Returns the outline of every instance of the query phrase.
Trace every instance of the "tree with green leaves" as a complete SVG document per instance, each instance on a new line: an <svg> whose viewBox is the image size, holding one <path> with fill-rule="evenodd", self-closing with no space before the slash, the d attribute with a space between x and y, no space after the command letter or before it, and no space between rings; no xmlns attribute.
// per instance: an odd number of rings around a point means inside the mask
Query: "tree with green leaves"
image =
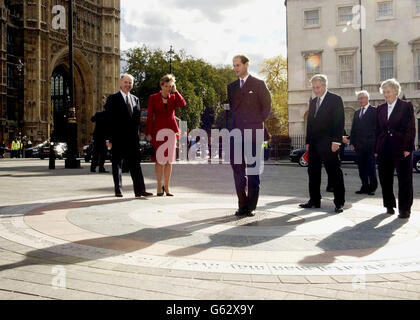
<svg viewBox="0 0 420 320"><path fill-rule="evenodd" d="M172 73L175 75L177 88L183 96L187 102L187 107L178 109L176 112L177 117L188 123L188 130L200 127L206 130L210 130L219 114L222 107L223 102L227 100L227 95L226 88L228 83L236 79L236 77L231 67L223 66L215 67L201 59L197 59L186 54L185 51L181 51L172 57ZM133 75L135 79L133 93L138 96L142 107L147 107L148 99L150 95L159 91L159 81L161 77L169 72L169 54L159 49L155 50L149 49L146 45L128 50L125 54L125 60L127 64L124 71Z"/></svg>
<svg viewBox="0 0 420 320"><path fill-rule="evenodd" d="M264 75L266 80L267 85L272 95L272 114L265 124L271 136L288 136L288 96L287 63L286 59L281 56L276 56L276 57L264 60L261 66L262 67L260 74Z"/></svg>

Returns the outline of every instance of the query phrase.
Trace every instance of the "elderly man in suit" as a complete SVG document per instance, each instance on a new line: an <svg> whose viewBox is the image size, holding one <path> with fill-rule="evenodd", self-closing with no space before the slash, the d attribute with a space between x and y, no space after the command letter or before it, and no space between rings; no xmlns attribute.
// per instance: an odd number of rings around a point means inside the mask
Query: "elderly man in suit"
<svg viewBox="0 0 420 320"><path fill-rule="evenodd" d="M335 209L335 213L342 213L344 208L345 198L345 189L339 154L340 147L343 139L344 125L344 108L342 98L335 94L328 91L328 79L326 75L317 74L311 80L312 88L316 97L310 103L307 125L306 142L306 148L309 153L309 163L308 167L309 183L309 190L310 198L308 202L300 205L301 208L320 208L321 204L321 195L320 191L322 163L324 165L333 188Z"/></svg>
<svg viewBox="0 0 420 320"><path fill-rule="evenodd" d="M350 149L356 151L359 174L362 184L361 189L355 193L358 194L363 194L374 195L378 185L376 171L376 162L374 154L375 142L376 112L376 108L369 104L369 94L365 89L356 93L360 107L361 108L354 113L350 138Z"/></svg>
<svg viewBox="0 0 420 320"><path fill-rule="evenodd" d="M233 67L235 72L239 79L233 82L228 85L228 97L232 118L230 129L239 129L243 137L240 142L231 143L231 164L234 175L235 186L238 198L238 204L239 208L234 215L239 217L244 216L255 216L254 212L257 206L259 195L260 178L259 177L261 165L262 145L263 141L258 141L262 135L262 140L267 140L268 135L264 127L264 122L268 117L271 111L271 95L264 81L251 76L248 71L249 67L249 59L244 55L238 55L233 58ZM235 150L241 149L241 159L235 159ZM250 158L256 154L256 159L254 164L249 163ZM252 133L252 137L250 140L246 135L247 131ZM246 186L248 182L248 195L246 192ZM252 150L252 155L246 153ZM251 166L253 170L247 171Z"/></svg>
<svg viewBox="0 0 420 320"><path fill-rule="evenodd" d="M146 192L144 181L140 164L139 141L140 110L139 99L130 93L133 87L134 77L128 74L123 74L120 80L120 91L109 96L106 102L104 109L107 115L108 129L106 133L106 143L108 148L112 148L112 170L116 197L123 197L122 188L122 161L126 163L132 177L135 197L139 198L143 196L147 197L153 194Z"/></svg>
<svg viewBox="0 0 420 320"><path fill-rule="evenodd" d="M404 219L409 219L411 212L411 207L413 203L413 152L415 149L415 139L416 135L414 109L412 103L398 98L401 92L401 85L394 79L389 79L381 83L380 93L384 96L386 102L378 107L376 121L376 138L375 155L377 156L379 177L382 188L383 200L384 205L387 209L387 213L391 215L395 213L396 201L393 190L394 173L396 169L399 185L398 198L399 218Z"/></svg>

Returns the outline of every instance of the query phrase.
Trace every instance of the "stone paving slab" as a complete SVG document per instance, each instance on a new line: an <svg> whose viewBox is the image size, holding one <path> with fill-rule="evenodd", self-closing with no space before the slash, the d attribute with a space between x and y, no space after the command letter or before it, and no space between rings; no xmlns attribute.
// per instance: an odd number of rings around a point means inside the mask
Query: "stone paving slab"
<svg viewBox="0 0 420 320"><path fill-rule="evenodd" d="M176 194L175 198L152 198L146 201L135 200L130 191L129 177L124 174L125 198L117 200L109 196L112 192L112 176L90 174L88 164L84 164L82 170L68 171L60 168L60 161L55 172L46 170L44 161L0 161L0 262L0 299L157 299L407 299L420 300L420 264L417 259L420 231L420 175L414 175L415 195L412 218L408 223L382 215L380 194L374 197L360 197L352 193L359 188L358 174L354 166L344 166L348 202L344 214L338 216L331 213L332 206L330 194L324 194L323 210L301 212L296 205L305 199L307 184L295 181L307 181L306 171L294 165L284 164L268 166L263 174L260 205L255 219L235 220L232 215L236 205L233 183L229 166L215 166L179 164L174 166L172 193ZM51 287L51 268L61 264L66 270L68 290L58 290ZM142 164L148 190L153 190L153 164ZM346 267L358 265L364 269L353 269L346 275ZM226 261L234 266L220 268ZM202 177L206 177L208 184L202 184ZM19 194L25 194L24 202Z"/></svg>

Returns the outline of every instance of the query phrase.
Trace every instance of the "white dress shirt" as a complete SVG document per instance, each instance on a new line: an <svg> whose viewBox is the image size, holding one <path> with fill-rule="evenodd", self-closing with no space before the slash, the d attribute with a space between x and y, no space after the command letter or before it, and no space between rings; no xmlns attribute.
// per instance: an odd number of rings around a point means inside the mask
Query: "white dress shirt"
<svg viewBox="0 0 420 320"><path fill-rule="evenodd" d="M322 103L325 97L328 92L328 90L326 90L324 94L320 97L320 101L319 105L321 106Z"/></svg>
<svg viewBox="0 0 420 320"><path fill-rule="evenodd" d="M360 112L361 113L364 115L369 107L371 105L369 104L365 105L367 106L361 107ZM360 113L359 116L360 118Z"/></svg>
<svg viewBox="0 0 420 320"><path fill-rule="evenodd" d="M398 98L391 104L392 105L388 104L388 121L393 111L398 100Z"/></svg>
<svg viewBox="0 0 420 320"><path fill-rule="evenodd" d="M241 83L241 80L245 81L244 82L244 86L249 76L249 74L243 78L239 78Z"/></svg>
<svg viewBox="0 0 420 320"><path fill-rule="evenodd" d="M121 89L120 91L123 97L125 102L127 101L127 97L128 97L129 103L132 110L133 112L133 109L131 95L130 93L127 94L122 91Z"/></svg>

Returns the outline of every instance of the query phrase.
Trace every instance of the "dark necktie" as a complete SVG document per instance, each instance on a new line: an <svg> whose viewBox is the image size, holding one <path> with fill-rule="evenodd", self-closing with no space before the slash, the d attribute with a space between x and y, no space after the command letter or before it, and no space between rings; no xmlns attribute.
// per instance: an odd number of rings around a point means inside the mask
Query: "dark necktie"
<svg viewBox="0 0 420 320"><path fill-rule="evenodd" d="M318 97L317 100L316 105L316 109L314 117L316 118L318 112L321 104L321 98Z"/></svg>
<svg viewBox="0 0 420 320"><path fill-rule="evenodd" d="M133 112L130 102L128 98L128 95L126 95L126 102L127 106L130 116L132 116Z"/></svg>
<svg viewBox="0 0 420 320"><path fill-rule="evenodd" d="M240 84L240 88L242 89L244 85L244 79L241 79Z"/></svg>
<svg viewBox="0 0 420 320"><path fill-rule="evenodd" d="M359 118L360 116L360 119L362 119L364 115L364 112L365 108L361 108L360 114Z"/></svg>

